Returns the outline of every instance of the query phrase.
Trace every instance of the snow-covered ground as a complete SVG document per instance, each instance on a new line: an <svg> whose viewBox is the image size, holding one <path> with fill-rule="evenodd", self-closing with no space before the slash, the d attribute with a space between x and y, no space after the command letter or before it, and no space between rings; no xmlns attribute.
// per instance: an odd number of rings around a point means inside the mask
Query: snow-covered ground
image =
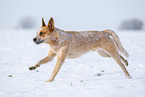
<svg viewBox="0 0 145 97"><path fill-rule="evenodd" d="M0 33L0 97L145 97L145 32L135 31L116 31L119 36L121 41L123 45L130 55L129 61L129 65L127 68L129 72L133 79L126 79L124 74L120 67L116 63L113 59L108 58L104 58L100 56L95 52L90 52L83 56L79 58L66 60L60 71L53 82L49 83L44 81L48 80L56 62L56 57L54 61L43 65L35 71L29 71L28 68L47 55L49 46L45 44L36 45L32 40L36 34L36 30L17 30L7 31L1 30Z"/></svg>

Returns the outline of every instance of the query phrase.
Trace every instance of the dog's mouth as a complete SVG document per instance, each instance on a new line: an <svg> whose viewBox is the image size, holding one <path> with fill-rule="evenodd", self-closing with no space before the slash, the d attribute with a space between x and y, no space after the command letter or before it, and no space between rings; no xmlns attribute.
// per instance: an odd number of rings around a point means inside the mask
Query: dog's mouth
<svg viewBox="0 0 145 97"><path fill-rule="evenodd" d="M44 40L35 42L37 44L42 44L40 43L44 42Z"/></svg>
<svg viewBox="0 0 145 97"><path fill-rule="evenodd" d="M34 38L33 40L36 44L40 44L41 43L45 41L43 40L39 40L41 39Z"/></svg>

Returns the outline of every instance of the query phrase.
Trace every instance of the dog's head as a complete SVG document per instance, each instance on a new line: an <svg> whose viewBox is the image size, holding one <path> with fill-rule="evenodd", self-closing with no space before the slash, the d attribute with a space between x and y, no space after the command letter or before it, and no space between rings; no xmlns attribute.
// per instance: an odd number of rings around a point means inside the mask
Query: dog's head
<svg viewBox="0 0 145 97"><path fill-rule="evenodd" d="M53 18L50 18L50 19L47 26L46 25L43 18L42 19L42 25L40 29L38 30L37 35L34 39L33 37L33 41L37 44L43 43L43 42L47 43L49 41L54 30L54 22Z"/></svg>

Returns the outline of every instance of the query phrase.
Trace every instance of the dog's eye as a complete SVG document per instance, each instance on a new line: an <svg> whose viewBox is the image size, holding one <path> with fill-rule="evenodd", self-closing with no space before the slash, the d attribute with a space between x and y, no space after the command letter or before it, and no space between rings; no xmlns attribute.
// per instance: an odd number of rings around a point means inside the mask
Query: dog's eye
<svg viewBox="0 0 145 97"><path fill-rule="evenodd" d="M46 33L42 32L40 32L39 36L40 34L40 36Z"/></svg>

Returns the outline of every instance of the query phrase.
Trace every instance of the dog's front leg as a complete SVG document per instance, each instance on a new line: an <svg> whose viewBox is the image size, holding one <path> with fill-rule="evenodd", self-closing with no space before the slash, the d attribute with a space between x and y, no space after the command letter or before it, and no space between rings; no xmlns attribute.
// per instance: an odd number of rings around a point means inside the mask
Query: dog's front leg
<svg viewBox="0 0 145 97"><path fill-rule="evenodd" d="M34 66L29 67L29 70L35 70L38 66L39 68L41 64L44 64L53 60L56 55L53 51L49 50L48 56L47 56L41 60L37 62Z"/></svg>
<svg viewBox="0 0 145 97"><path fill-rule="evenodd" d="M57 54L57 62L53 71L49 79L50 80L45 81L47 82L50 82L54 80L55 77L59 71L62 65L68 54L68 47L67 46L63 46L63 48L62 46Z"/></svg>

